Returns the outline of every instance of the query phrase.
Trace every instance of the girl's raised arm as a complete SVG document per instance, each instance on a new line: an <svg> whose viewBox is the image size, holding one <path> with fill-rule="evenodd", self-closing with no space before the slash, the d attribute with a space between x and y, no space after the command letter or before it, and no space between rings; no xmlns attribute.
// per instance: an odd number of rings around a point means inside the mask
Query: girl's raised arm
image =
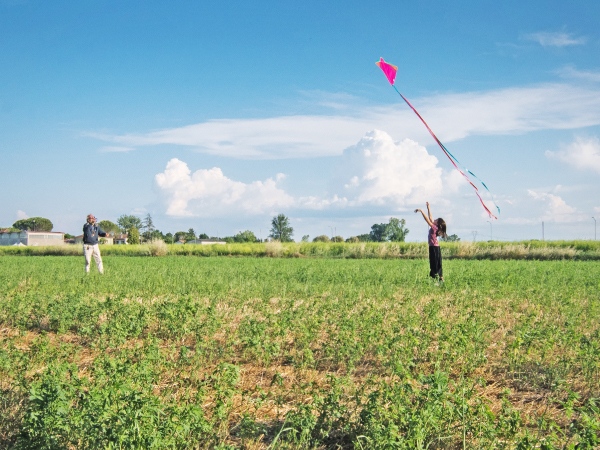
<svg viewBox="0 0 600 450"><path fill-rule="evenodd" d="M428 213L429 219L430 227L433 220L430 210L429 204L430 203L426 202Z"/></svg>
<svg viewBox="0 0 600 450"><path fill-rule="evenodd" d="M429 218L426 216L424 212L420 209L415 209L414 213L420 212L423 216L424 219L428 224L431 228L433 225L433 220L429 219L431 218L431 214L429 214ZM429 210L429 207L427 203L428 208Z"/></svg>

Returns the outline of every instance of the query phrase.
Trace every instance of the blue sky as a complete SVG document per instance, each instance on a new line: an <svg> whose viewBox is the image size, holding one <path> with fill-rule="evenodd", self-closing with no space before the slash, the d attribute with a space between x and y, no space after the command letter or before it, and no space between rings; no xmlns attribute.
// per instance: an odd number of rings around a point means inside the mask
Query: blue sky
<svg viewBox="0 0 600 450"><path fill-rule="evenodd" d="M445 217L450 231L467 240L478 239L540 239L543 220L546 239L593 239L593 216L600 219L600 37L597 27L600 5L597 1L511 1L405 2L393 1L213 2L101 1L89 2L0 0L0 190L0 226L30 215L51 218L56 230L78 234L87 214L114 221L122 214L151 214L157 227L165 232L192 229L221 237L248 229L265 238L274 214L288 214L297 238L335 232L345 237L368 232L371 225L395 217L407 219L410 241L425 241L427 229L412 211L430 201L433 215ZM399 67L396 86L412 102L447 148L488 185L502 211L491 226L472 189L462 181L431 137L374 64L381 57Z"/></svg>

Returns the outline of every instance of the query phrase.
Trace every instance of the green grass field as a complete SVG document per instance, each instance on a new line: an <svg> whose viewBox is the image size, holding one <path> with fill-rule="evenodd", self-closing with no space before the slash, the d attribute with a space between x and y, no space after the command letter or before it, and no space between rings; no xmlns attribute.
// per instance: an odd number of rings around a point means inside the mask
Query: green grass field
<svg viewBox="0 0 600 450"><path fill-rule="evenodd" d="M599 448L600 439L600 264L594 261L444 260L445 285L437 286L428 279L428 261L421 259L369 259L186 257L138 258L104 257L106 275L84 274L82 256L0 256L0 448L38 449L157 448L307 448L402 449L515 448Z"/></svg>

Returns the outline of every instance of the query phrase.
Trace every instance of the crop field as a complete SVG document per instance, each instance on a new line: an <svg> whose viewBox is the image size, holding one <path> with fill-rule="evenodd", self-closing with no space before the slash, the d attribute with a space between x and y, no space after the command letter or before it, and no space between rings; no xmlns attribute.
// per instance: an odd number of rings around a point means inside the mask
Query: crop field
<svg viewBox="0 0 600 450"><path fill-rule="evenodd" d="M428 258L428 243L380 242L340 243L304 242L281 243L276 241L265 243L236 243L224 245L203 245L197 244L167 245L163 244L158 247L152 243L139 245L115 245L101 246L101 254L109 256L162 256L167 255L212 257L217 256L286 257L300 257L366 259L411 259ZM600 241L534 241L508 242L498 241L441 243L441 250L444 258L461 259L477 259L554 260L563 260L600 261ZM0 246L0 256L72 256L83 255L82 245L64 245L66 246L30 247Z"/></svg>
<svg viewBox="0 0 600 450"><path fill-rule="evenodd" d="M600 447L600 262L559 260L552 261L449 259L444 261L445 284L437 285L429 279L426 259L371 259L188 257L127 258L104 256L105 274L84 275L82 256L0 256L0 448L37 449L188 449L269 449L496 449L591 449Z"/></svg>

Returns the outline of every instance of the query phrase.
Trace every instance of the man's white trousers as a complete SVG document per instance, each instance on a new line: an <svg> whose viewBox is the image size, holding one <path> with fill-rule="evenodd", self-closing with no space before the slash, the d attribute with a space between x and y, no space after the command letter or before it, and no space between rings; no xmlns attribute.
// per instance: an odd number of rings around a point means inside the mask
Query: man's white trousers
<svg viewBox="0 0 600 450"><path fill-rule="evenodd" d="M85 268L86 273L88 273L90 269L90 265L92 254L95 261L99 272L103 274L103 265L98 244L92 245L88 244L84 244L83 247L85 258L86 263Z"/></svg>

